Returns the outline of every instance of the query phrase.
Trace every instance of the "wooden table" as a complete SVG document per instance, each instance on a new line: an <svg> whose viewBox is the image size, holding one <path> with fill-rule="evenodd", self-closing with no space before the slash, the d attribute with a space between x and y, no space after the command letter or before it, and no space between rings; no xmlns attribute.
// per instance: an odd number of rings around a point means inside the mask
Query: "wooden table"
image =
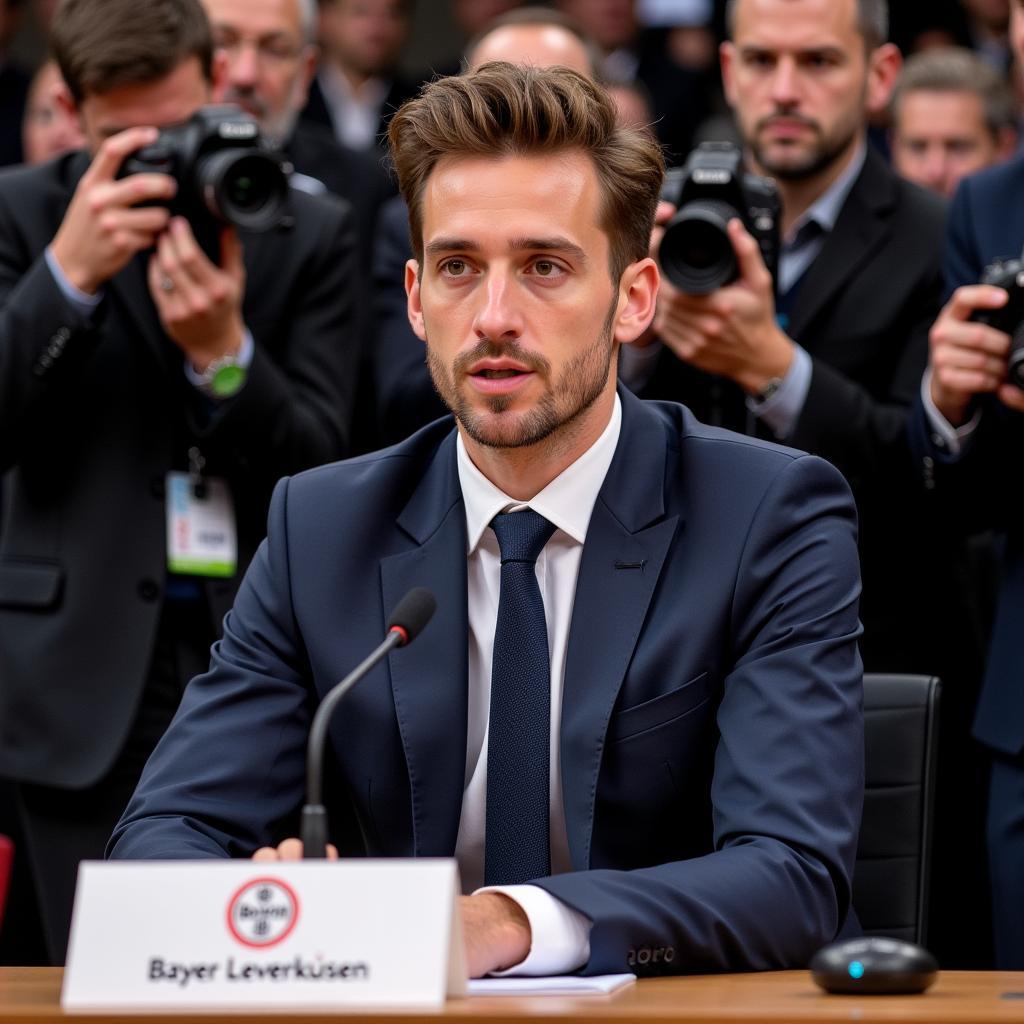
<svg viewBox="0 0 1024 1024"><path fill-rule="evenodd" d="M186 1020L191 1024L257 1019L262 1024L321 1024L332 1017L382 1024L432 1017L458 1020L462 1024L497 1024L529 1017L530 1024L603 1020L681 1022L685 1024L718 1024L722 1022L791 1022L799 1024L926 1022L933 1024L982 1024L1007 1021L1024 1022L1024 972L945 972L925 995L896 997L844 997L824 995L803 971L643 980L609 996L486 997L452 1001L439 1013L415 1014L394 1011L323 1014L242 1011L236 1014L203 1012L182 1014L66 1015L60 1010L59 997L62 972L55 968L0 968L0 1023L5 1024L44 1024L71 1019L133 1021L149 1024Z"/></svg>

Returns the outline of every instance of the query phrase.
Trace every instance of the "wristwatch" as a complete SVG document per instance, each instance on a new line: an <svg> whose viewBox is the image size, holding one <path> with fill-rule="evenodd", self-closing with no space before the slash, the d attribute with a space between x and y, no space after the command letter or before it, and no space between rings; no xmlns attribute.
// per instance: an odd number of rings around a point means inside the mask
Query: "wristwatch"
<svg viewBox="0 0 1024 1024"><path fill-rule="evenodd" d="M237 394L245 383L247 378L247 368L239 363L237 354L223 356L212 361L200 375L199 388L210 397L216 399L227 399Z"/></svg>

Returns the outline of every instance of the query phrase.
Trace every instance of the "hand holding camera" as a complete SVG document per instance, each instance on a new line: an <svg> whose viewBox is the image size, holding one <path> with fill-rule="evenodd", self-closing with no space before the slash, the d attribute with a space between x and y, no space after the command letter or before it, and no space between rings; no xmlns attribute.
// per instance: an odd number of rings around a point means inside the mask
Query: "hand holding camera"
<svg viewBox="0 0 1024 1024"><path fill-rule="evenodd" d="M983 283L958 288L938 317L930 332L930 397L938 410L954 428L967 422L971 401L979 394L993 393L1010 408L1024 411L1024 390L1008 376L1009 365L1016 347L1009 333L1018 331L1019 318L1014 311L1015 302L1006 288L997 284ZM1020 358L1013 364L1019 367Z"/></svg>
<svg viewBox="0 0 1024 1024"><path fill-rule="evenodd" d="M793 345L775 322L773 271L777 264L779 202L772 182L744 172L739 152L732 146L707 142L696 149L682 169L669 172L662 198L679 206L660 235L657 254L663 273L654 330L679 358L706 371L731 378L750 394L760 394L771 381L785 376L793 359Z"/></svg>
<svg viewBox="0 0 1024 1024"><path fill-rule="evenodd" d="M211 362L226 355L236 355L241 348L244 330L241 309L244 294L245 272L241 243L232 227L224 228L221 238L221 265L214 264L199 246L187 220L176 215L158 241L156 253L150 259L148 269L149 290L166 333L185 354L196 370L202 374Z"/></svg>
<svg viewBox="0 0 1024 1024"><path fill-rule="evenodd" d="M101 144L92 163L80 181L52 245L53 254L70 283L84 293L93 294L124 268L137 252L150 248L167 226L170 214L165 205L138 205L170 202L178 189L174 179L162 173L140 174L118 180L117 175L126 158L142 147L154 143L158 136L155 128L137 127L118 133Z"/></svg>

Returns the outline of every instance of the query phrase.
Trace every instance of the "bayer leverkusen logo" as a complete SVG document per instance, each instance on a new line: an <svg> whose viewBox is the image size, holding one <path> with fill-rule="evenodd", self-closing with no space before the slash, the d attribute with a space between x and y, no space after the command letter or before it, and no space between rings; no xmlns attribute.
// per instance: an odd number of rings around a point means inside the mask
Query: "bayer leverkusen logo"
<svg viewBox="0 0 1024 1024"><path fill-rule="evenodd" d="M298 898L291 887L279 879L265 877L248 882L235 893L228 906L227 917L228 926L235 939L248 947L267 948L280 942L289 935L297 923L299 912Z"/></svg>

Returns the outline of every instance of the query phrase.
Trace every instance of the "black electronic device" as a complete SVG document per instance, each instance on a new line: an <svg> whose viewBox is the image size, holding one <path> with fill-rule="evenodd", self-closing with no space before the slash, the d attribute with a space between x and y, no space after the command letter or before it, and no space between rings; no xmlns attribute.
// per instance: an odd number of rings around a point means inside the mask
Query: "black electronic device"
<svg viewBox="0 0 1024 1024"><path fill-rule="evenodd" d="M294 221L290 208L288 178L282 156L264 144L256 120L235 106L203 106L189 120L162 128L155 141L127 156L119 171L120 178L136 173L164 173L176 179L177 193L168 204L171 213L187 219L201 247L217 262L219 258L219 231L225 224L256 231L291 227Z"/></svg>
<svg viewBox="0 0 1024 1024"><path fill-rule="evenodd" d="M661 197L678 208L666 227L658 251L658 260L669 281L681 291L691 294L707 294L735 280L738 275L738 265L726 228L730 219L739 218L758 244L765 263L775 281L779 262L781 203L773 180L746 171L739 149L728 143L704 142L693 151L683 167L670 170L667 174Z"/></svg>
<svg viewBox="0 0 1024 1024"><path fill-rule="evenodd" d="M915 994L923 992L936 980L939 966L933 955L923 947L904 940L874 936L839 940L820 949L811 960L810 967L813 980L827 992L835 994L875 995Z"/></svg>
<svg viewBox="0 0 1024 1024"><path fill-rule="evenodd" d="M970 319L987 324L1011 336L1011 346L1008 357L1007 381L1024 391L1024 255L1018 259L995 260L985 268L980 283L1002 288L1008 293L1008 300L1003 306L996 309L975 310Z"/></svg>

